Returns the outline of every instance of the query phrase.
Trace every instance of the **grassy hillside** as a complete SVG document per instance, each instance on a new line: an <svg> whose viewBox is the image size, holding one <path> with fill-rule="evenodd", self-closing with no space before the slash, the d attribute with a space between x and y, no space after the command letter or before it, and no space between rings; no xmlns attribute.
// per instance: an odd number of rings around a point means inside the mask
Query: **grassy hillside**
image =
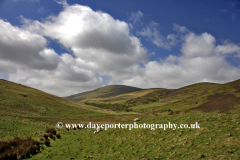
<svg viewBox="0 0 240 160"><path fill-rule="evenodd" d="M126 103L126 101L132 99L145 96L146 95L150 93L156 91L161 90L163 89L146 89L138 91L122 94L116 96L105 98L92 98L86 99L81 101L81 103L87 102L92 103Z"/></svg>
<svg viewBox="0 0 240 160"><path fill-rule="evenodd" d="M178 89L173 91L162 98L159 99L159 101L153 103L135 106L130 108L135 111L139 111L150 114L160 115L165 114L163 115L170 114L181 114L191 112L213 112L236 113L240 113L240 88L239 90L240 83L240 79L235 81L224 84L202 83L195 84ZM172 112L170 113L166 110L171 110Z"/></svg>
<svg viewBox="0 0 240 160"><path fill-rule="evenodd" d="M79 101L90 98L100 98L113 97L122 94L138 91L142 90L142 89L134 87L121 85L110 85L112 86L107 86L96 89L95 90L86 92L73 95L65 97L65 98L70 99L75 101Z"/></svg>
<svg viewBox="0 0 240 160"><path fill-rule="evenodd" d="M3 80L0 80L0 107L1 113L2 115L6 115L20 117L33 117L56 116L66 116L70 114L72 115L76 115L84 113L94 113L90 110L89 110L79 107L81 106L72 101L65 99L43 92L42 91L25 86L11 82Z"/></svg>
<svg viewBox="0 0 240 160"><path fill-rule="evenodd" d="M112 103L112 104L117 103L119 103L133 106L130 108L137 112L142 111L144 112L144 109L148 109L152 110L152 108L160 108L160 106L165 106L164 110L167 110L171 104L193 96L193 95L197 95L209 89L214 87L219 86L219 84L211 83L196 83L198 84L193 84L188 86L177 89L148 89L140 91L133 92L126 94L122 94L114 97L104 98L92 98L83 100L82 102L102 104L103 103L107 104ZM150 113L149 111L146 112Z"/></svg>
<svg viewBox="0 0 240 160"><path fill-rule="evenodd" d="M217 85L208 88L203 91L201 86L195 90L195 94L190 94L189 96L182 98L181 94L176 95L172 96L168 95L165 100L159 101L165 103L167 102L167 104L153 110L154 113L159 113L163 110L167 108L171 108L173 110L173 114L192 112L202 112L200 111L207 112L213 112L240 113L240 98L239 94L240 92L239 88L240 84L240 80L236 80L238 81L230 82L225 84Z"/></svg>
<svg viewBox="0 0 240 160"><path fill-rule="evenodd" d="M130 112L125 114L124 112L120 113L111 112L107 112L99 108L90 106L82 105L76 102L49 94L36 89L4 80L0 80L0 137L4 139L8 139L18 135L27 135L31 134L27 131L34 129L37 131L44 128L45 123L52 124L56 124L57 122L70 123L78 123L99 122L105 123L110 122L115 122L133 119L137 113ZM25 130L24 132L21 130Z"/></svg>
<svg viewBox="0 0 240 160"><path fill-rule="evenodd" d="M194 84L174 90L164 89L154 89L132 92L128 94L124 94L113 97L106 98L102 98L86 99L81 102L95 103L95 105L104 103L108 105L112 103L112 108L115 108L115 103L125 104L131 107L128 109L138 112L149 114L161 115L174 114L181 114L191 112L206 112L210 111L215 112L239 113L240 109L239 107L240 101L239 80L235 81L224 84L206 83L200 83Z"/></svg>

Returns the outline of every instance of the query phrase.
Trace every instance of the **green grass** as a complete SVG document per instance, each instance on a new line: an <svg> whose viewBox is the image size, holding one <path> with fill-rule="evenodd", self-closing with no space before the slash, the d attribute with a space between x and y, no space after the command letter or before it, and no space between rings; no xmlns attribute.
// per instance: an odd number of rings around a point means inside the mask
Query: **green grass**
<svg viewBox="0 0 240 160"><path fill-rule="evenodd" d="M162 106L166 104L167 103L163 103L155 102L154 103L142 105L130 107L132 109L135 111L139 111L145 109L153 108Z"/></svg>
<svg viewBox="0 0 240 160"><path fill-rule="evenodd" d="M104 130L94 135L95 129L70 130L62 129L57 131L62 137L61 139L51 140L50 147L45 147L36 155L29 158L34 160L51 159L107 159L181 159L201 159L199 158L218 160L229 159L238 160L240 156L240 129L239 125L240 117L240 107L239 103L234 104L227 112L232 114L219 113L222 111L217 110L207 113L195 108L212 100L209 97L216 94L237 96L239 92L240 81L221 85L211 84L199 84L193 85L179 89L168 94L157 102L144 105L138 105L131 108L137 112L116 112L103 109L68 100L51 95L32 88L5 81L0 81L0 140L7 140L12 139L16 136L25 137L31 136L38 141L43 133L44 134L46 127L55 127L57 122L69 123L86 124L90 122L99 124L110 123L133 123L133 119L137 117L142 120L137 124L168 124L169 122L179 124L190 124L199 122L201 129L179 129L175 130L169 129L165 130L161 129L152 130L148 129L132 129L131 131L127 129L112 129ZM135 96L141 97L153 92L147 92L139 91ZM172 110L174 115L169 115L168 109ZM179 110L183 114L176 114ZM138 113L139 111L144 113Z"/></svg>
<svg viewBox="0 0 240 160"><path fill-rule="evenodd" d="M238 159L240 155L240 142L239 144L240 136L239 138L240 132L238 123L240 119L239 115L235 114L231 115L210 113L210 114L203 113L205 114L190 114L169 116L157 117L153 117L139 121L140 123L153 124L151 123L160 124L168 124L169 122L178 124L182 123L187 124L198 122L201 128L199 129L179 129L175 130L169 129L165 130L161 129L152 130L148 129L134 129L130 130L126 129L112 129L104 130L94 135L94 129L90 129L72 130L67 132L63 130L59 132L62 136L61 140L51 141L51 146L44 149L38 154L29 159L37 160L40 159L87 159L89 158L94 159L168 159L166 158L175 159L197 159L201 157L207 159ZM128 123L133 123L133 121L129 121Z"/></svg>
<svg viewBox="0 0 240 160"><path fill-rule="evenodd" d="M0 114L1 116L5 115L24 116L57 116L72 115L76 115L84 113L89 113L93 111L89 110L83 108L78 104L72 101L48 94L38 90L11 82L0 80L0 110L1 110Z"/></svg>

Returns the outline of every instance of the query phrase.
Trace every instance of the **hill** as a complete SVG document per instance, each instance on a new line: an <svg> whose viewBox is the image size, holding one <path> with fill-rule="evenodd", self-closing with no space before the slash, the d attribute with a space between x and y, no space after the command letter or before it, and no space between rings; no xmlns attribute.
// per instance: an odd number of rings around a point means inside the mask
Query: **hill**
<svg viewBox="0 0 240 160"><path fill-rule="evenodd" d="M137 111L141 110L142 112L149 113L153 113L158 115L163 114L168 114L167 110L172 111L169 114L180 114L192 112L213 112L236 113L240 113L240 105L239 107L240 99L240 80L235 81L223 84L205 83L199 83L180 88L171 92L156 102L149 104L137 106L132 107L133 110Z"/></svg>
<svg viewBox="0 0 240 160"><path fill-rule="evenodd" d="M224 84L220 84L203 82L190 85L177 89L147 89L139 91L123 94L106 98L87 98L79 103L85 103L91 105L109 109L115 109L116 104L120 104L125 107L127 105L130 110L147 114L153 114L157 115L168 114L180 114L192 112L215 112L238 113L240 110L239 104L240 102L239 80L238 80Z"/></svg>
<svg viewBox="0 0 240 160"><path fill-rule="evenodd" d="M85 92L73 95L65 97L63 98L70 99L76 101L80 101L85 99L94 98L103 98L112 97L123 94L128 93L134 92L136 91L140 91L144 89L129 86L121 85L109 85L111 86L107 86L96 89L92 91Z"/></svg>
<svg viewBox="0 0 240 160"><path fill-rule="evenodd" d="M87 117L95 117L95 120L98 121L101 119L101 121L108 121L109 117L112 121L116 116L118 120L119 117L111 112L111 113L96 107L81 105L80 103L67 99L55 96L33 88L19 84L4 80L0 80L0 114L2 118L9 119L16 119L18 116L18 120L37 121L52 123L55 123L60 121L69 122L79 122L80 120L83 122L89 122L90 118ZM122 118L124 116L121 114Z"/></svg>
<svg viewBox="0 0 240 160"><path fill-rule="evenodd" d="M35 132L43 129L48 124L52 124L56 125L57 122L70 123L87 123L91 121L92 123L96 122L101 123L117 122L132 119L136 116L136 113L140 118L145 116L135 112L124 112L118 113L110 111L106 111L102 109L97 107L89 106L67 99L55 96L33 88L19 84L4 80L0 79L0 138L8 139L14 136L18 136L22 135L27 136L31 136L30 130L35 130Z"/></svg>
<svg viewBox="0 0 240 160"><path fill-rule="evenodd" d="M89 113L93 111L82 108L74 102L73 101L58 97L41 91L30 87L19 84L4 80L0 80L0 106L1 114L3 115L16 116L23 116L27 117L29 116L33 117L58 116L64 116L70 114L76 115L81 113Z"/></svg>

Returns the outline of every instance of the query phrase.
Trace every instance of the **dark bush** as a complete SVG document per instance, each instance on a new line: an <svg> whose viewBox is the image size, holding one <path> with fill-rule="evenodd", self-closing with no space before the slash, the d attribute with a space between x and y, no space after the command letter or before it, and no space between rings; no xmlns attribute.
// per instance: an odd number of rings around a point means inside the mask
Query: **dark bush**
<svg viewBox="0 0 240 160"><path fill-rule="evenodd" d="M53 134L50 133L49 136L51 138L53 138Z"/></svg>
<svg viewBox="0 0 240 160"><path fill-rule="evenodd" d="M50 142L51 141L47 140L43 143L48 147L50 146Z"/></svg>
<svg viewBox="0 0 240 160"><path fill-rule="evenodd" d="M56 131L55 128L47 128L45 132L51 134L56 135Z"/></svg>
<svg viewBox="0 0 240 160"><path fill-rule="evenodd" d="M45 139L46 141L48 139L49 135L48 134L44 134L43 136Z"/></svg>
<svg viewBox="0 0 240 160"><path fill-rule="evenodd" d="M61 137L61 135L60 134L56 134L57 138L60 139Z"/></svg>
<svg viewBox="0 0 240 160"><path fill-rule="evenodd" d="M32 155L37 154L37 150L38 152L40 149L40 142L37 141L31 138L32 137L26 138L22 138L16 137L12 140L6 141L0 141L0 160L15 160L19 159L28 158Z"/></svg>

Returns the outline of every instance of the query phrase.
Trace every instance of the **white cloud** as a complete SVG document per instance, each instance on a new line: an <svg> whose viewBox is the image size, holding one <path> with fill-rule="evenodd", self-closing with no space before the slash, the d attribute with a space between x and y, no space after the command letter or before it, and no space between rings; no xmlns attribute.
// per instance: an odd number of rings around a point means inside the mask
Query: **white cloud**
<svg viewBox="0 0 240 160"><path fill-rule="evenodd" d="M215 38L211 35L207 33L204 33L200 35L197 35L189 31L188 34L184 36L185 38L181 48L182 54L181 56L177 56L169 55L166 59L159 62L155 61L150 61L143 66L139 66L135 67L134 75L130 78L122 81L122 84L135 86L147 88L151 87L174 88L178 88L187 85L199 82L211 82L222 83L238 79L240 78L240 69L236 67L232 66L226 61L225 56L226 53L234 55L234 53L239 53L239 46L233 43L227 42L221 45L215 45Z"/></svg>
<svg viewBox="0 0 240 160"><path fill-rule="evenodd" d="M200 35L196 35L193 33L189 33L186 37L185 41L181 50L184 56L189 57L195 57L199 56L201 57L206 56L210 56L216 54L214 53L215 43L215 38L211 35L207 33L204 33Z"/></svg>
<svg viewBox="0 0 240 160"><path fill-rule="evenodd" d="M65 0L53 0L60 5L64 6L62 7L67 7L68 5L67 1Z"/></svg>
<svg viewBox="0 0 240 160"><path fill-rule="evenodd" d="M189 32L187 28L185 26L181 26L177 24L173 24L173 30L179 32L184 33Z"/></svg>
<svg viewBox="0 0 240 160"><path fill-rule="evenodd" d="M173 34L169 34L167 37L167 38L160 34L157 28L158 24L157 23L152 21L151 23L144 28L139 32L139 35L147 37L149 40L153 42L156 46L161 47L165 49L166 49L170 50L172 47L176 45L176 36Z"/></svg>
<svg viewBox="0 0 240 160"><path fill-rule="evenodd" d="M61 96L65 96L94 89L102 86L106 83L111 84L119 83L143 88L154 87L176 88L193 83L204 81L217 82L221 83L240 78L240 69L229 64L226 60L225 56L234 56L239 55L240 49L239 45L226 41L221 45L217 45L214 37L208 33L203 33L199 35L189 31L186 27L174 24L173 28L176 34L170 34L165 37L160 34L157 28L157 24L153 22L141 31L140 35L148 37L152 41L158 46L166 49L170 49L178 43L182 45L181 50L182 56L169 55L166 59L159 61L149 61L149 56L155 52L147 54L147 49L143 47L139 39L130 33L130 27L126 22L115 19L108 14L100 11L94 11L90 8L86 6L65 4L66 1L58 1L63 6L63 11L56 16L49 16L43 22L25 19L22 17L23 23L22 27L11 26L13 25L0 19L0 77L7 77L12 81L40 89L49 93ZM73 54L65 53L56 53L53 49L48 47L48 43L46 37L58 42ZM107 77L108 81L104 82L103 77Z"/></svg>
<svg viewBox="0 0 240 160"><path fill-rule="evenodd" d="M96 88L103 85L103 80L100 76L107 76L113 81L118 81L124 78L128 78L131 73L132 66L139 63L146 63L148 60L147 50L143 48L138 38L130 35L128 24L122 21L116 20L109 15L100 11L95 12L87 6L73 5L71 6L65 6L63 11L57 16L51 16L47 18L42 22L29 20L22 18L24 24L22 28L14 27L9 23L2 21L0 28L3 34L0 38L0 46L4 47L0 54L0 57L5 59L8 63L4 64L4 68L10 65L9 69L0 71L9 73L9 80L29 85L56 95L64 96ZM59 55L52 49L47 47L47 43L46 36L57 41L65 47L73 52L74 57L67 53ZM62 91L68 87L68 91L64 92ZM19 64L14 67L14 63ZM12 43L8 45L9 41Z"/></svg>
<svg viewBox="0 0 240 160"><path fill-rule="evenodd" d="M0 19L0 56L1 60L5 60L18 64L31 67L31 68L42 69L55 69L57 66L58 62L57 54L53 51L48 50L44 49L46 47L47 43L46 39L43 37L39 35L22 29L17 27L12 26L11 24Z"/></svg>
<svg viewBox="0 0 240 160"><path fill-rule="evenodd" d="M87 6L73 5L67 7L56 17L49 17L46 21L42 23L38 21L31 21L24 19L25 27L29 30L39 33L45 36L48 36L57 41L67 48L71 49L73 53L83 65L83 66L96 72L102 76L109 75L114 79L120 79L124 74L128 75L129 74L128 68L137 63L145 63L148 59L147 50L142 47L138 38L130 35L129 27L128 24L122 21L116 20L106 13L99 11L96 12Z"/></svg>
<svg viewBox="0 0 240 160"><path fill-rule="evenodd" d="M217 53L224 54L228 54L235 53L239 54L236 56L240 57L240 46L233 43L226 43L223 45L218 45L215 49Z"/></svg>
<svg viewBox="0 0 240 160"><path fill-rule="evenodd" d="M104 85L101 77L95 75L95 72L81 66L85 65L79 62L78 58L74 58L69 54L65 54L59 55L52 49L47 47L47 40L43 36L21 28L13 26L8 22L0 20L0 70L1 74L8 74L8 80L27 85L43 90L56 95L63 96L69 95L73 93L77 93L98 87Z"/></svg>
<svg viewBox="0 0 240 160"><path fill-rule="evenodd" d="M129 21L130 21L134 22L132 23L135 24L140 21L143 16L143 13L140 11L136 12L131 12L129 17Z"/></svg>

